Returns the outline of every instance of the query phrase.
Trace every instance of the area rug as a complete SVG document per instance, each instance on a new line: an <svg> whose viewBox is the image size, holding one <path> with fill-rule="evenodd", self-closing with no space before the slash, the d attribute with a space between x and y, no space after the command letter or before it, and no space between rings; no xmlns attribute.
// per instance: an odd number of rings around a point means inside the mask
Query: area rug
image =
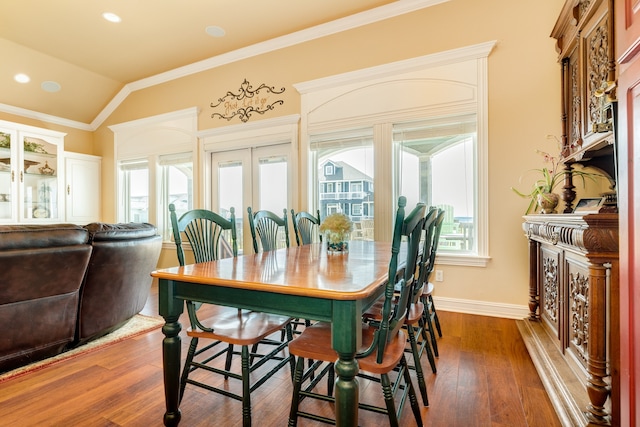
<svg viewBox="0 0 640 427"><path fill-rule="evenodd" d="M119 342L145 333L161 327L164 323L163 318L137 314L120 328L113 332L93 341L58 355L0 374L0 383L44 368L70 359L85 354L101 349Z"/></svg>

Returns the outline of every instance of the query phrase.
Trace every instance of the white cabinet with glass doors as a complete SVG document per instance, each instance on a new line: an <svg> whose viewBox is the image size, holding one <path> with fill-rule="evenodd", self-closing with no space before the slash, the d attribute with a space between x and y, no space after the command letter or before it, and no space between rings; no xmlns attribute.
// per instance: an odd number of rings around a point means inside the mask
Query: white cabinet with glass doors
<svg viewBox="0 0 640 427"><path fill-rule="evenodd" d="M64 219L64 200L61 175L62 153L65 133L8 122L0 120L0 223L59 222Z"/></svg>

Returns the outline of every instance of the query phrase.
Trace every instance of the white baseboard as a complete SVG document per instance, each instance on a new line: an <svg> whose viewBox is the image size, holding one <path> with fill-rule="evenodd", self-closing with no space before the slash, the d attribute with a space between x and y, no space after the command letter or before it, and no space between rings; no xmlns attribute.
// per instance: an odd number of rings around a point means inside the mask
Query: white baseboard
<svg viewBox="0 0 640 427"><path fill-rule="evenodd" d="M480 315L513 319L521 319L529 317L528 305L520 305L481 301L442 297L434 296L434 303L437 310L456 312L469 314Z"/></svg>

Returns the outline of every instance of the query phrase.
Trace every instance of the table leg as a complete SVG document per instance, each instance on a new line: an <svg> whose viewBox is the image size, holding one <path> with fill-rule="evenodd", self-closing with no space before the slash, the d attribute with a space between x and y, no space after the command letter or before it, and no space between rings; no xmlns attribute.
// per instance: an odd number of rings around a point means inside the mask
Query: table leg
<svg viewBox="0 0 640 427"><path fill-rule="evenodd" d="M184 301L175 297L176 289L176 283L169 280L159 279L159 313L165 320L165 324L161 330L165 336L163 340L163 370L164 378L166 411L164 415L164 426L177 426L181 418L181 414L179 410L180 371L181 363L181 340L179 334L181 330L181 324L177 321L183 311Z"/></svg>
<svg viewBox="0 0 640 427"><path fill-rule="evenodd" d="M336 425L339 427L354 427L358 425L358 405L359 387L357 379L355 377L358 372L358 365L353 354L349 355L345 355L341 354L339 360L335 363L336 379L335 385L336 413Z"/></svg>
<svg viewBox="0 0 640 427"><path fill-rule="evenodd" d="M355 354L361 343L361 326L362 306L360 301L335 301L333 307L332 330L332 345L340 357L335 364L336 379L335 383L336 415L336 426L341 427L353 427L358 426L358 414L359 386L356 376L359 370Z"/></svg>
<svg viewBox="0 0 640 427"><path fill-rule="evenodd" d="M181 340L179 334L181 327L177 317L165 317L166 322L162 329L165 336L163 340L163 366L165 394L166 411L164 415L164 426L177 426L181 418L181 414L179 408L180 366L181 362Z"/></svg>

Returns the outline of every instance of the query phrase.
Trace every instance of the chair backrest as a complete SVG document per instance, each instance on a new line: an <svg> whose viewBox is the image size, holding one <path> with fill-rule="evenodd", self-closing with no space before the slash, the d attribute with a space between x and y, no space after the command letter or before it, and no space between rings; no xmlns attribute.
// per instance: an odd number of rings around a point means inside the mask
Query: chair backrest
<svg viewBox="0 0 640 427"><path fill-rule="evenodd" d="M287 212L286 208L282 210L284 214L281 218L271 211L263 210L253 212L251 207L247 208L251 234L255 253L259 253L258 236L263 251L269 251L278 249L279 238L279 234L281 227L284 234L286 247L289 248L289 238Z"/></svg>
<svg viewBox="0 0 640 427"><path fill-rule="evenodd" d="M318 209L316 216L314 216L307 212L301 211L296 214L293 208L291 212L296 240L297 246L313 243L315 234L319 236L320 241L322 241L322 237L317 231L320 224L320 214Z"/></svg>
<svg viewBox="0 0 640 427"><path fill-rule="evenodd" d="M431 244L429 252L428 267L426 274L424 278L424 284L427 284L433 271L435 264L435 260L437 253L438 248L438 244L443 223L445 218L445 210L437 208L432 208L432 211L436 211L436 216L433 225L432 233L431 238Z"/></svg>
<svg viewBox="0 0 640 427"><path fill-rule="evenodd" d="M434 208L432 207L427 213L423 224L424 236L422 250L419 257L418 268L418 286L421 290L426 285L433 269L433 264L435 257L433 250L435 230L439 217L443 218L444 216L440 215L440 209ZM442 220L440 220L440 224L442 224Z"/></svg>
<svg viewBox="0 0 640 427"><path fill-rule="evenodd" d="M413 292L413 288L416 282L416 267L426 210L426 206L422 203L417 204L410 214L405 216L406 197L401 196L398 201L398 206L394 226L391 254L388 272L388 279L385 290L385 298L382 311L381 321L372 323L372 326L377 328L375 337L372 346L359 356L369 355L373 350L377 351L377 359L378 363L382 362L386 345L398 332L404 324L407 312L409 300ZM406 237L406 258L403 275L398 275L398 258L403 237ZM400 295L396 298L398 291Z"/></svg>
<svg viewBox="0 0 640 427"><path fill-rule="evenodd" d="M185 235L193 250L195 260L197 263L215 260L221 258L221 253L226 245L223 234L226 230L230 230L232 251L233 256L237 256L237 241L236 230L235 211L233 207L230 210L230 219L226 219L216 213L209 210L201 209L196 209L185 212L178 220L174 205L170 203L169 207L173 233L177 251L178 260L181 266L185 266L184 252L182 246L182 232Z"/></svg>

